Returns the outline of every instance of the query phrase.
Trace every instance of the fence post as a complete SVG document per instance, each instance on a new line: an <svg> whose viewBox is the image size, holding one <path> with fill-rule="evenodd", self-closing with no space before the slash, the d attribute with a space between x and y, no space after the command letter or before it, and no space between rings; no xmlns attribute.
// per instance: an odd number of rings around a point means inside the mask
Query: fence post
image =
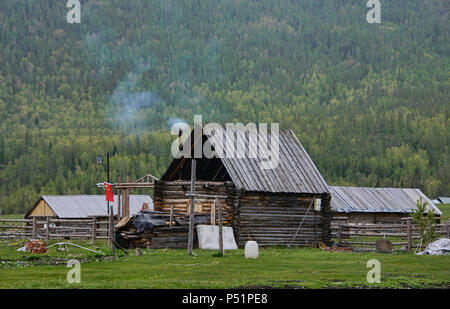
<svg viewBox="0 0 450 309"><path fill-rule="evenodd" d="M406 219L407 223L407 250L409 253L412 249L412 230L411 221L408 217L408 219Z"/></svg>
<svg viewBox="0 0 450 309"><path fill-rule="evenodd" d="M447 233L447 238L449 238L450 240L450 219L447 223L446 227Z"/></svg>
<svg viewBox="0 0 450 309"><path fill-rule="evenodd" d="M48 243L50 237L48 236L50 236L49 233L49 224L50 222L49 217L46 217L46 225L45 232L46 230L45 237L45 242Z"/></svg>
<svg viewBox="0 0 450 309"><path fill-rule="evenodd" d="M96 238L96 231L97 233L96 228L97 226L96 217L93 217L92 222L92 244L95 244Z"/></svg>
<svg viewBox="0 0 450 309"><path fill-rule="evenodd" d="M219 253L222 257L224 255L223 240L222 221L222 211L219 199L217 199L218 213L218 217L219 223L218 221L219 227Z"/></svg>
<svg viewBox="0 0 450 309"><path fill-rule="evenodd" d="M216 201L214 201L211 206L210 215L210 225L215 226L216 224L216 215L215 217L216 211Z"/></svg>
<svg viewBox="0 0 450 309"><path fill-rule="evenodd" d="M36 239L36 217L33 217L32 226L32 239Z"/></svg>

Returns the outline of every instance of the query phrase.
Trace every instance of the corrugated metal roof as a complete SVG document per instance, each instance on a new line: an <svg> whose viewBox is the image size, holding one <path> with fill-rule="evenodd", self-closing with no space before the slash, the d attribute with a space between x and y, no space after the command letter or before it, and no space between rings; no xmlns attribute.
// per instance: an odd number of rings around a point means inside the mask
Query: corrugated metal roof
<svg viewBox="0 0 450 309"><path fill-rule="evenodd" d="M107 204L104 195L68 195L60 196L44 195L42 197L59 218L86 218L90 216L107 216ZM153 200L148 195L130 195L130 214L133 215L137 214L141 209L144 202L148 203L149 209L153 209ZM114 213L117 213L117 194L114 197L114 202L110 202L110 205L113 206Z"/></svg>
<svg viewBox="0 0 450 309"><path fill-rule="evenodd" d="M226 136L227 146L230 146L229 142L235 140L236 150L240 158L221 158L224 165L234 184L239 188L243 188L247 191L253 191L279 193L324 193L328 192L328 185L307 153L293 132L291 131L280 130L279 143L279 163L277 167L273 169L262 169L260 165L264 158L270 158L270 150L257 144L258 138L258 132L253 130L247 130L234 127L231 129L222 127L215 130L214 134L207 135L209 140L214 144L216 150L219 153L223 152L225 148L218 136ZM255 158L249 155L249 145L258 145L257 149L251 149L257 153L259 157ZM248 138L233 138L238 135L248 134ZM268 136L270 140L270 134Z"/></svg>
<svg viewBox="0 0 450 309"><path fill-rule="evenodd" d="M444 204L450 204L450 197L439 197L440 202Z"/></svg>
<svg viewBox="0 0 450 309"><path fill-rule="evenodd" d="M427 203L428 208L433 209L435 213L441 215L442 213L434 204L431 200L418 189L388 188L349 187L335 186L330 186L331 197L331 210L338 212L385 212L410 213L413 209L417 209L417 202L421 196L423 201Z"/></svg>

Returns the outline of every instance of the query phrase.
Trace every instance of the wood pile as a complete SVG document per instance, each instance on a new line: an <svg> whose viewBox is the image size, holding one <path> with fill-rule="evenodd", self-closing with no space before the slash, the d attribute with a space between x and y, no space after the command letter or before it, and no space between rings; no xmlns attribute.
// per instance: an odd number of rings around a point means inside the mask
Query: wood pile
<svg viewBox="0 0 450 309"><path fill-rule="evenodd" d="M46 253L47 251L46 243L42 241L38 240L31 240L25 244L25 250L34 254Z"/></svg>
<svg viewBox="0 0 450 309"><path fill-rule="evenodd" d="M128 248L146 248L150 249L169 248L187 248L189 224L189 216L177 213L172 215L172 225L170 222L171 213L152 211L141 211L140 214L132 218L128 217L121 220L115 227L118 242L121 247ZM195 214L195 224L209 224L210 217L203 214ZM194 245L196 245L197 239L194 228Z"/></svg>

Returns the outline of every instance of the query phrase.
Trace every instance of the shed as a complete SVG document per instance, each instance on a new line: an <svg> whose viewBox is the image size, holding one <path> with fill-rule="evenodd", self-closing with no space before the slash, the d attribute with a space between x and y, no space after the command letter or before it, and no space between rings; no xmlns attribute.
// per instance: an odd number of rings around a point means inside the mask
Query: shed
<svg viewBox="0 0 450 309"><path fill-rule="evenodd" d="M104 195L63 195L59 196L53 195L44 195L39 198L31 209L27 213L25 218L40 217L51 217L63 219L77 219L88 218L94 216L107 216L107 203ZM153 202L149 195L130 195L130 211L131 215L135 215L141 210L143 203L147 203L150 210L153 208ZM110 204L113 208L114 213L117 213L117 194L114 197L114 202L110 202Z"/></svg>
<svg viewBox="0 0 450 309"><path fill-rule="evenodd" d="M203 132L195 142L192 132L183 147L193 148L194 144L199 143L203 147L207 141L213 146L215 156L209 159L203 155L196 159L196 193L227 196L220 203L223 209L223 223L233 227L236 241L241 248L247 240L255 240L261 245L310 245L319 241L330 242L330 197L328 186L306 151L291 130L279 130L279 164L274 169L263 169L260 164L264 159L269 157L269 149L255 143L258 138L258 132L237 127L219 127L210 133ZM174 159L165 173L155 184L154 201L156 211L170 211L172 206L176 212L188 213L190 200L185 195L190 189L191 159L185 156ZM195 204L195 212L202 214L210 214L215 201L200 197ZM232 157L218 154L226 154L230 145L236 150L236 156ZM320 202L321 208L314 211L314 204ZM276 140L269 132L268 141ZM259 156L248 155L253 152Z"/></svg>
<svg viewBox="0 0 450 309"><path fill-rule="evenodd" d="M429 198L418 189L390 188L349 187L339 186L330 186L330 190L332 198L331 203L331 207L333 214L333 218L340 217L346 217L350 223L400 223L402 218L407 216L415 209L417 209L417 203L420 198L427 203L427 208L433 211L439 217L442 213Z"/></svg>

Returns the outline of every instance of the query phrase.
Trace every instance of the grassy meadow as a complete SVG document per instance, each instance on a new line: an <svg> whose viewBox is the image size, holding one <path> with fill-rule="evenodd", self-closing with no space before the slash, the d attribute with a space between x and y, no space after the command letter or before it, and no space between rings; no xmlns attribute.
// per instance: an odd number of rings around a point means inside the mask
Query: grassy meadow
<svg viewBox="0 0 450 309"><path fill-rule="evenodd" d="M416 256L410 253L398 252L389 254L375 253L333 253L311 248L274 248L260 249L260 257L255 260L245 259L243 250L227 251L224 257L214 257L215 251L195 250L196 256L187 256L186 250L143 250L142 256L136 256L133 250L128 250L129 256L119 251L117 260L112 260L111 253L105 243L97 245L104 254L96 254L69 246L69 252L58 252L54 246L45 254L35 254L16 252L22 243L9 243L3 242L0 246L0 289L19 288L245 288L450 288L450 256ZM66 262L73 258L81 260L81 284L69 284L66 280L67 271ZM365 280L369 270L366 266L368 260L376 258L381 262L381 283L370 284ZM79 244L91 247L87 242Z"/></svg>
<svg viewBox="0 0 450 309"><path fill-rule="evenodd" d="M437 205L437 206L441 211L443 214L441 216L441 222L445 222L450 219L450 204L439 204L441 205Z"/></svg>
<svg viewBox="0 0 450 309"><path fill-rule="evenodd" d="M118 250L118 258L113 260L111 250L103 240L94 246L88 241L68 241L102 252L95 253L72 246L68 246L68 251L58 251L55 245L44 254L34 254L16 251L26 242L24 240L10 241L0 241L0 289L21 288L251 288L450 288L450 256L415 256L414 254L398 251L389 254L377 253L353 253L325 252L320 249L310 248L262 248L258 260L245 260L243 250L227 251L224 257L214 257L215 251L195 250L196 256L187 256L186 250L142 250L142 256L136 256L134 250L127 250L128 255ZM81 284L67 284L66 276L69 269L66 265L69 259L78 259L81 263ZM368 284L366 278L369 269L366 265L369 259L378 259L381 263L381 283ZM450 205L438 205L443 212L442 223L450 218ZM20 215L0 216L9 219L23 217ZM58 241L50 241L49 246Z"/></svg>

